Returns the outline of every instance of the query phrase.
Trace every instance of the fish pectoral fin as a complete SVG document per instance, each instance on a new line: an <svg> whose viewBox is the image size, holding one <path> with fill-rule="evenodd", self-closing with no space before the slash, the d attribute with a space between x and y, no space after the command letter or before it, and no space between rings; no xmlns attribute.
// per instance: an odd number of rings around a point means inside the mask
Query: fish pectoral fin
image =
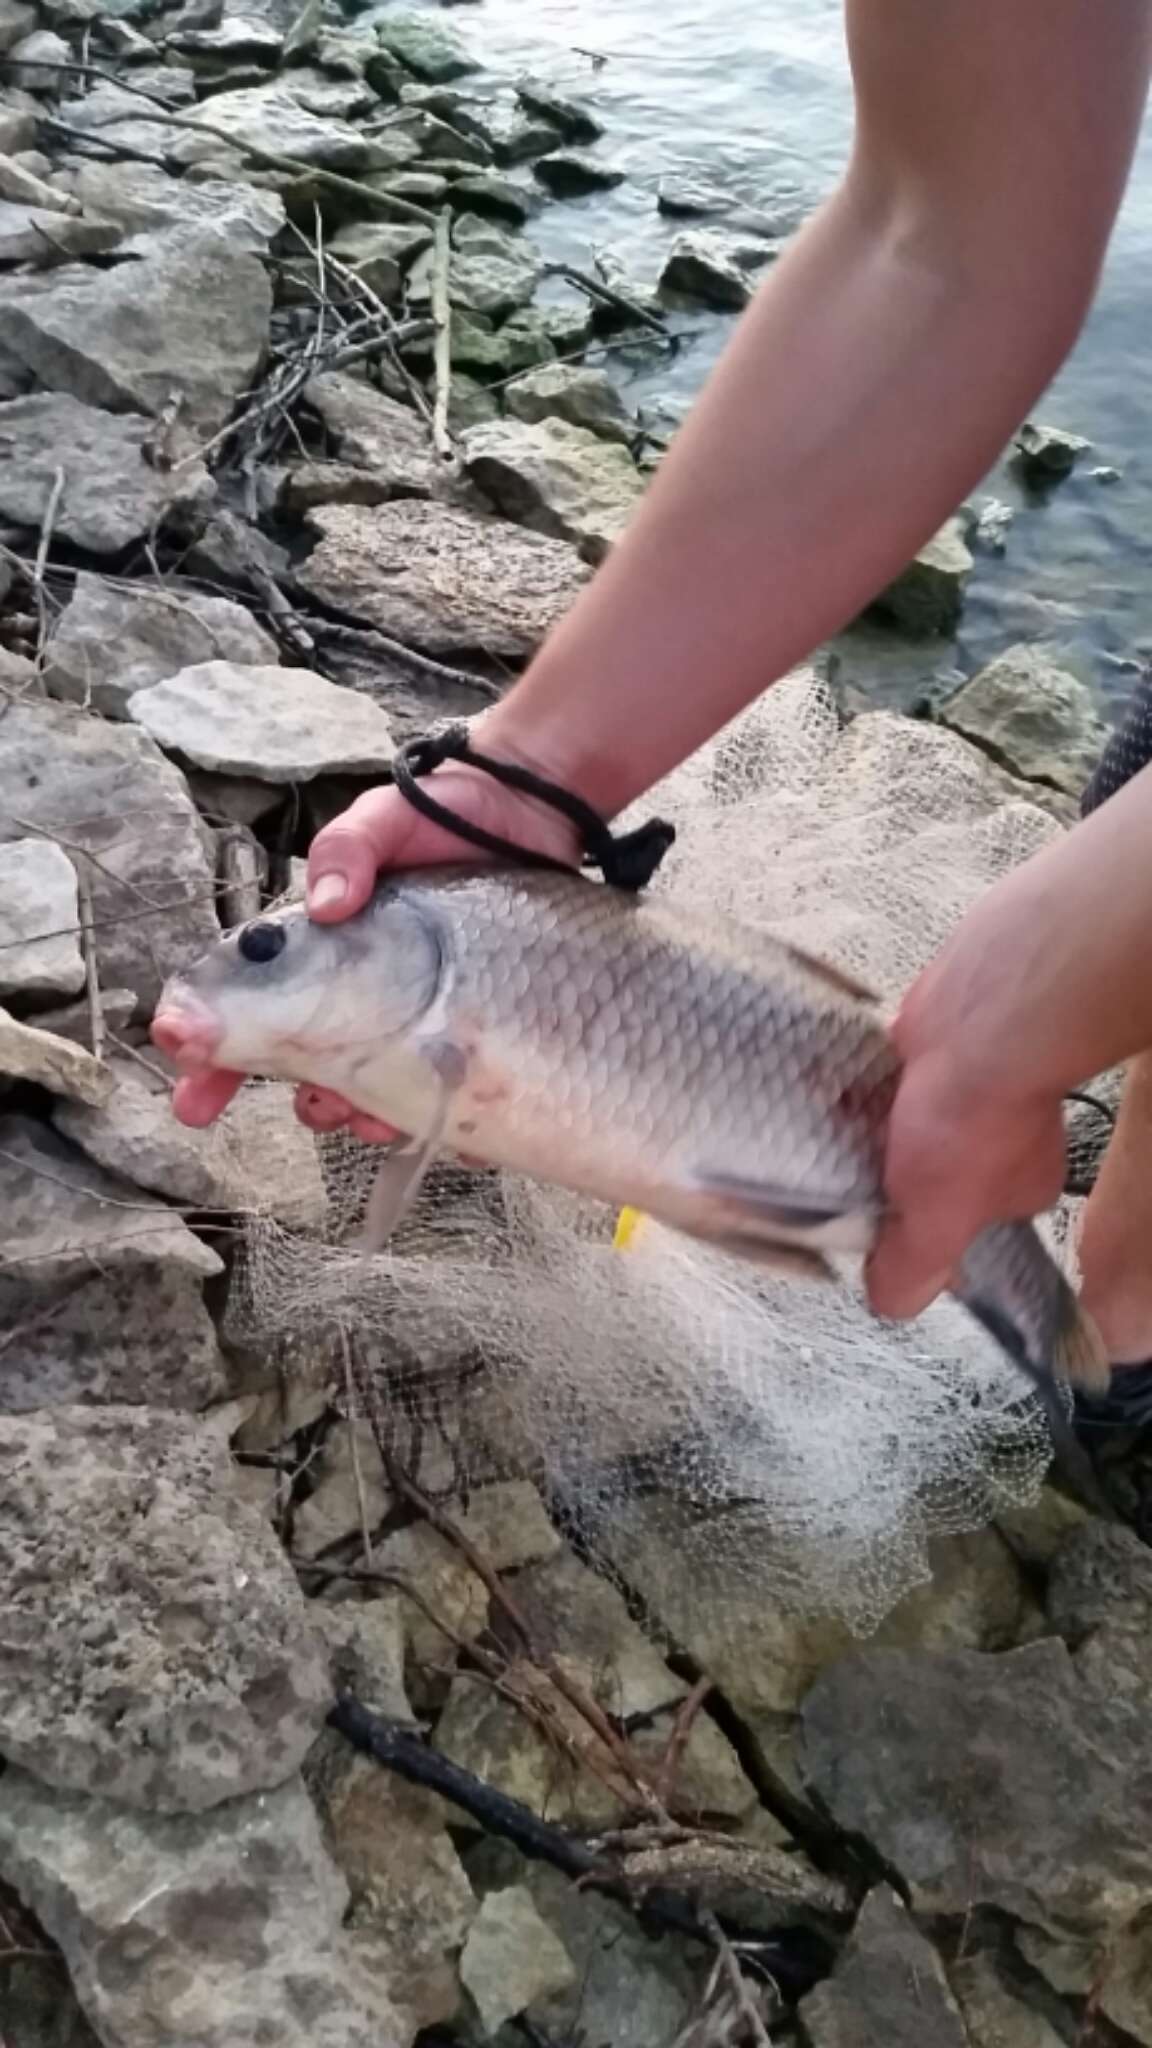
<svg viewBox="0 0 1152 2048"><path fill-rule="evenodd" d="M436 1038L419 1047L433 1075L432 1108L423 1131L385 1152L370 1191L363 1222L356 1241L357 1248L368 1255L381 1250L414 1204L428 1172L442 1147L453 1098L464 1078L466 1057L451 1043Z"/></svg>
<svg viewBox="0 0 1152 2048"><path fill-rule="evenodd" d="M846 1210L842 1197L827 1190L804 1190L703 1169L692 1177L694 1188L729 1217L737 1235L814 1251L866 1252L871 1249L883 1210L883 1204Z"/></svg>

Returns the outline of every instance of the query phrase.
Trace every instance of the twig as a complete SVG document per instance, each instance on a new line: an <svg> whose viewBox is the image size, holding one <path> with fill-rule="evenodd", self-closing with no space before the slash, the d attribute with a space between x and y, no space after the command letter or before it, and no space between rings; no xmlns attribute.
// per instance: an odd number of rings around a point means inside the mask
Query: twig
<svg viewBox="0 0 1152 2048"><path fill-rule="evenodd" d="M261 908L262 848L247 828L233 824L219 831L218 840L221 876L221 909L226 925L232 929L257 916Z"/></svg>
<svg viewBox="0 0 1152 2048"><path fill-rule="evenodd" d="M738 1960L715 1914L710 1909L704 1908L700 1910L701 1922L715 1944L719 1960L737 2006L746 2022L753 2041L761 2048L772 2048L771 2038L757 2002L740 1968Z"/></svg>
<svg viewBox="0 0 1152 2048"><path fill-rule="evenodd" d="M348 1413L349 1440L354 1484L359 1512L361 1541L365 1567L372 1568L373 1548L356 1428L359 1407L356 1390L351 1347L346 1329L341 1326L340 1337Z"/></svg>
<svg viewBox="0 0 1152 2048"><path fill-rule="evenodd" d="M668 333L663 319L589 274L566 263L557 263L545 266L545 274L562 276L577 287L663 337Z"/></svg>
<svg viewBox="0 0 1152 2048"><path fill-rule="evenodd" d="M44 584L44 579L56 520L65 487L65 470L59 465L55 470L44 514L32 572L32 587L38 615L38 628L36 658L37 668L42 664L48 635L48 618Z"/></svg>
<svg viewBox="0 0 1152 2048"><path fill-rule="evenodd" d="M712 1680L706 1675L699 1679L677 1710L669 1737L656 1775L655 1786L662 1805L666 1807L672 1805L675 1784L684 1751L699 1711L712 1688Z"/></svg>
<svg viewBox="0 0 1152 2048"><path fill-rule="evenodd" d="M343 642L351 646L362 645L366 653L378 652L402 667L408 667L418 679L476 691L494 700L501 696L500 686L470 673L439 662L374 629L354 627L337 621L315 620L314 629L319 641Z"/></svg>
<svg viewBox="0 0 1152 2048"><path fill-rule="evenodd" d="M433 355L434 389L432 421L432 438L436 454L450 460L454 451L447 426L451 384L451 312L449 290L450 244L450 211L445 205L437 218L434 241L430 285L431 309L436 328Z"/></svg>
<svg viewBox="0 0 1152 2048"><path fill-rule="evenodd" d="M106 1030L99 985L98 958L95 936L91 885L87 874L77 871L78 908L90 1024L90 1038L92 1055L98 1060L104 1057L106 1045Z"/></svg>

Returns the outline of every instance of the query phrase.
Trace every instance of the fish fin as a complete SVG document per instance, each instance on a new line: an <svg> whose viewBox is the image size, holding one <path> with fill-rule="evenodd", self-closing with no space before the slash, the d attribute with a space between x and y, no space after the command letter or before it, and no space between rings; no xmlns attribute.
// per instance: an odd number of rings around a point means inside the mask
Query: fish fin
<svg viewBox="0 0 1152 2048"><path fill-rule="evenodd" d="M839 993L847 995L872 1007L880 1007L881 999L878 993L843 970L788 940L782 942L785 948L802 967Z"/></svg>
<svg viewBox="0 0 1152 2048"><path fill-rule="evenodd" d="M880 1204L873 1209L846 1210L841 1196L817 1189L808 1191L722 1173L704 1171L693 1177L697 1189L727 1212L740 1236L750 1236L767 1241L800 1242L804 1249L866 1252L871 1248L881 1211Z"/></svg>
<svg viewBox="0 0 1152 2048"><path fill-rule="evenodd" d="M435 1082L432 1110L425 1130L385 1153L373 1182L356 1247L368 1255L380 1251L413 1206L429 1170L441 1150L453 1097L463 1078L465 1062L462 1052L448 1041L430 1040L419 1048L433 1071Z"/></svg>

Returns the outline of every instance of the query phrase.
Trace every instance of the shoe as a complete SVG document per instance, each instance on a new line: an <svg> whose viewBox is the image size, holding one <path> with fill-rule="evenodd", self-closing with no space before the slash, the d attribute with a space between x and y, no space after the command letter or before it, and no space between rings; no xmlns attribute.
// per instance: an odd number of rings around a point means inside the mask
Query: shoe
<svg viewBox="0 0 1152 2048"><path fill-rule="evenodd" d="M1093 1436L1100 1432L1119 1430L1138 1431L1152 1423L1152 1358L1144 1363L1115 1367L1109 1393L1101 1396L1074 1395L1073 1426L1078 1435Z"/></svg>

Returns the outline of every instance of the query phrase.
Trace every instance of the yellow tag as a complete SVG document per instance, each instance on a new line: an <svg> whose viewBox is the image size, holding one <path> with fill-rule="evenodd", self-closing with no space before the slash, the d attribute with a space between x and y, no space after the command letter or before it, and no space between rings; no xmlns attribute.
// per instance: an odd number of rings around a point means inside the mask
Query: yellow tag
<svg viewBox="0 0 1152 2048"><path fill-rule="evenodd" d="M643 1213L632 1207L625 1207L619 1212L613 1242L613 1248L622 1251L629 1248L646 1219Z"/></svg>

